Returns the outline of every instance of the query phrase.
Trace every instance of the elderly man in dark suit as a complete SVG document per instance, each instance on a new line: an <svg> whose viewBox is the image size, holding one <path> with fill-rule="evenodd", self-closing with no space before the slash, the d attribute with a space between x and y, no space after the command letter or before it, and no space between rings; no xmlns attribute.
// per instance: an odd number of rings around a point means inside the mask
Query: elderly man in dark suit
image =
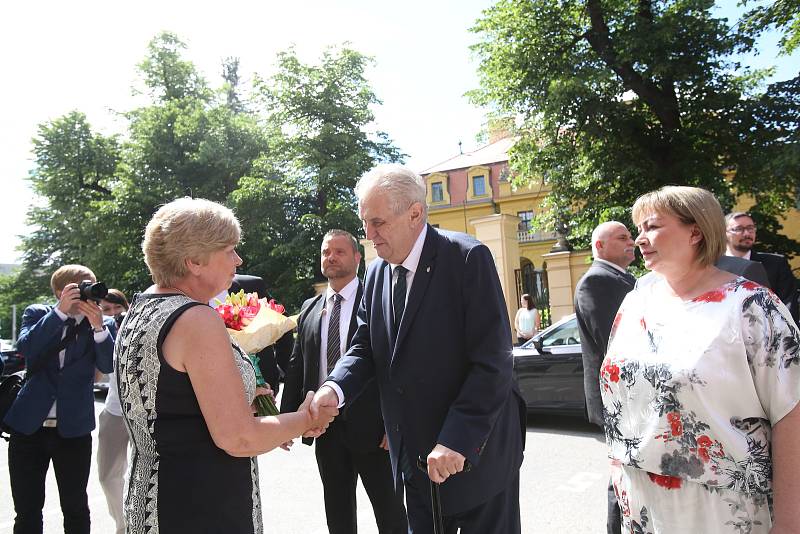
<svg viewBox="0 0 800 534"><path fill-rule="evenodd" d="M764 253L753 250L756 239L756 226L751 216L744 212L733 212L725 216L726 226L727 254L762 263L769 279L769 286L781 300L790 310L794 319L798 322L797 295L797 282L785 257L779 254Z"/></svg>
<svg viewBox="0 0 800 534"><path fill-rule="evenodd" d="M584 371L584 387L588 419L602 428L604 423L599 377L601 364L604 358L614 318L625 296L634 287L635 279L626 269L634 259L634 241L628 229L621 222L609 221L601 224L594 229L591 237L594 262L577 284L574 302L580 332ZM621 529L621 515L613 487L609 483L607 533L619 533Z"/></svg>
<svg viewBox="0 0 800 534"><path fill-rule="evenodd" d="M468 235L439 230L427 224L426 187L421 177L401 165L381 165L363 177L356 186L360 214L367 238L373 241L379 259L371 264L366 275L363 300L358 313L358 327L351 346L316 395L311 408L351 403L372 379L377 382L394 474L401 478L406 490L409 531L416 534L434 531L430 491L439 490L444 531L450 533L511 534L520 532L519 503L519 472L524 444L525 411L523 402L513 383L510 323L494 260L488 248Z"/></svg>
<svg viewBox="0 0 800 534"><path fill-rule="evenodd" d="M357 531L356 502L356 483L359 476L372 503L379 533L407 534L406 516L401 493L395 493L388 447L378 400L377 388L374 379L355 400L347 405L322 436L316 439L315 453L323 486L327 523L330 534L349 534ZM325 292L304 302L298 323L298 334L288 367L281 409L283 413L296 411L309 391L316 391L349 344L357 327L356 315L364 289L356 275L361 258L355 238L345 230L331 230L324 236L321 248L321 272L330 282ZM313 440L304 437L303 442L310 445Z"/></svg>

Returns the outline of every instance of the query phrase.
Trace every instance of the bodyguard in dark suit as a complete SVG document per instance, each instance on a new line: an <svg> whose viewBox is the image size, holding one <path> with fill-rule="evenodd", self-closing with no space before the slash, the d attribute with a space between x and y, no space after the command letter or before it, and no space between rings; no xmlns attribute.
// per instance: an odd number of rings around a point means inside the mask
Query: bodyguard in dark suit
<svg viewBox="0 0 800 534"><path fill-rule="evenodd" d="M280 380L287 368L294 342L294 336L292 331L285 334L272 345L265 348L257 354L258 358L259 369L264 379L271 387L277 397L280 387ZM269 291L263 278L251 275L236 274L229 289L229 293L236 293L243 289L247 293L257 293L260 298L273 298Z"/></svg>
<svg viewBox="0 0 800 534"><path fill-rule="evenodd" d="M8 452L11 487L16 515L14 529L15 534L41 533L46 473L52 460L59 491L65 534L90 533L90 516L86 489L89 475L92 446L91 432L95 427L93 385L96 368L105 373L112 372L115 325L113 318L104 316L96 302L80 300L78 283L84 280L95 281L94 274L84 266L68 265L58 269L51 278L51 285L58 302L57 306L31 305L24 311L17 348L25 357L29 377L4 420L12 429Z"/></svg>
<svg viewBox="0 0 800 534"><path fill-rule="evenodd" d="M317 393L310 408L352 402L373 379L377 382L394 473L405 485L410 532L416 534L433 532L430 482L439 483L445 532L455 533L459 526L464 534L520 533L519 508L519 468L522 462L525 416L523 401L513 385L510 323L494 260L488 248L468 235L438 230L426 224L426 187L421 177L400 165L381 165L362 178L356 188L360 213L367 238L372 240L379 258L368 267L356 334L350 348ZM417 468L418 458L427 463L427 472Z"/></svg>
<svg viewBox="0 0 800 534"><path fill-rule="evenodd" d="M756 226L751 216L743 212L734 212L725 216L726 226L727 254L762 263L769 279L769 286L772 290L790 310L795 321L798 321L799 312L797 304L797 282L785 257L779 254L764 253L753 250L756 238Z"/></svg>
<svg viewBox="0 0 800 534"><path fill-rule="evenodd" d="M396 493L375 381L373 380L354 401L346 406L323 435L316 439L315 453L323 486L328 529L331 534L348 534L357 532L356 509L356 483L359 475L372 504L379 533L407 534L407 522L401 493ZM316 391L333 366L348 346L355 332L357 312L364 289L356 276L361 257L356 239L344 230L331 230L324 236L321 248L321 272L329 279L329 286L324 293L307 300L303 305L298 323L298 334L288 368L281 408L282 413L295 412L309 391ZM310 444L312 440L304 438L304 443Z"/></svg>
<svg viewBox="0 0 800 534"><path fill-rule="evenodd" d="M626 269L634 259L634 242L628 229L622 223L610 221L601 224L593 231L591 239L594 262L576 286L574 304L580 333L584 372L584 387L588 417L591 422L603 427L603 407L600 390L600 368L604 358L614 318L624 298L634 287L635 279ZM608 485L608 501L607 532L619 534L621 528L621 514L612 485Z"/></svg>

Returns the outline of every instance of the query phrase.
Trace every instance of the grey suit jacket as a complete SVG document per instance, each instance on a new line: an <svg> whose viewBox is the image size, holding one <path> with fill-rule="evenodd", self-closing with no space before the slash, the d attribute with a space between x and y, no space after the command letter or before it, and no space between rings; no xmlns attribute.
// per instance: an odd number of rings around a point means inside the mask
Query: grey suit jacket
<svg viewBox="0 0 800 534"><path fill-rule="evenodd" d="M751 261L740 257L723 255L719 259L716 263L716 267L725 271L742 276L765 287L772 288L766 270L761 262Z"/></svg>
<svg viewBox="0 0 800 534"><path fill-rule="evenodd" d="M624 298L634 287L634 279L632 275L620 271L602 262L595 261L587 272L577 284L574 302L580 332L584 372L584 390L589 421L603 427L602 406L599 378L601 364L604 358L614 318Z"/></svg>

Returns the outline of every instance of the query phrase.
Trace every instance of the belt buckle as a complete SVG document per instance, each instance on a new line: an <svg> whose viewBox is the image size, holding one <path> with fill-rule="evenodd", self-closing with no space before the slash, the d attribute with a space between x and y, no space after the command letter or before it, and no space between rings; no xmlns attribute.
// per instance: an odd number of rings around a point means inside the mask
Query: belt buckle
<svg viewBox="0 0 800 534"><path fill-rule="evenodd" d="M55 419L45 419L42 424L42 427L51 428L56 428L57 426L57 420Z"/></svg>

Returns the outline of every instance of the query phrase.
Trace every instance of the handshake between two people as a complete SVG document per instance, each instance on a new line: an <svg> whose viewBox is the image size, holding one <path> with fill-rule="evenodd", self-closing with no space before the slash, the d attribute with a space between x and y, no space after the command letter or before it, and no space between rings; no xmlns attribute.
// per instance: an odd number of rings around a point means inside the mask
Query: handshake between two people
<svg viewBox="0 0 800 534"><path fill-rule="evenodd" d="M306 422L305 426L306 430L302 435L303 438L317 438L324 434L329 425L339 413L338 407L339 403L338 396L331 388L325 386L315 393L312 391L307 392L305 399L296 412L305 416ZM326 397L321 404L315 402L317 398L324 390L330 391L331 400ZM289 451L294 442L292 439L280 445L281 449ZM270 387L268 393L263 389L259 388L256 394L273 394Z"/></svg>

